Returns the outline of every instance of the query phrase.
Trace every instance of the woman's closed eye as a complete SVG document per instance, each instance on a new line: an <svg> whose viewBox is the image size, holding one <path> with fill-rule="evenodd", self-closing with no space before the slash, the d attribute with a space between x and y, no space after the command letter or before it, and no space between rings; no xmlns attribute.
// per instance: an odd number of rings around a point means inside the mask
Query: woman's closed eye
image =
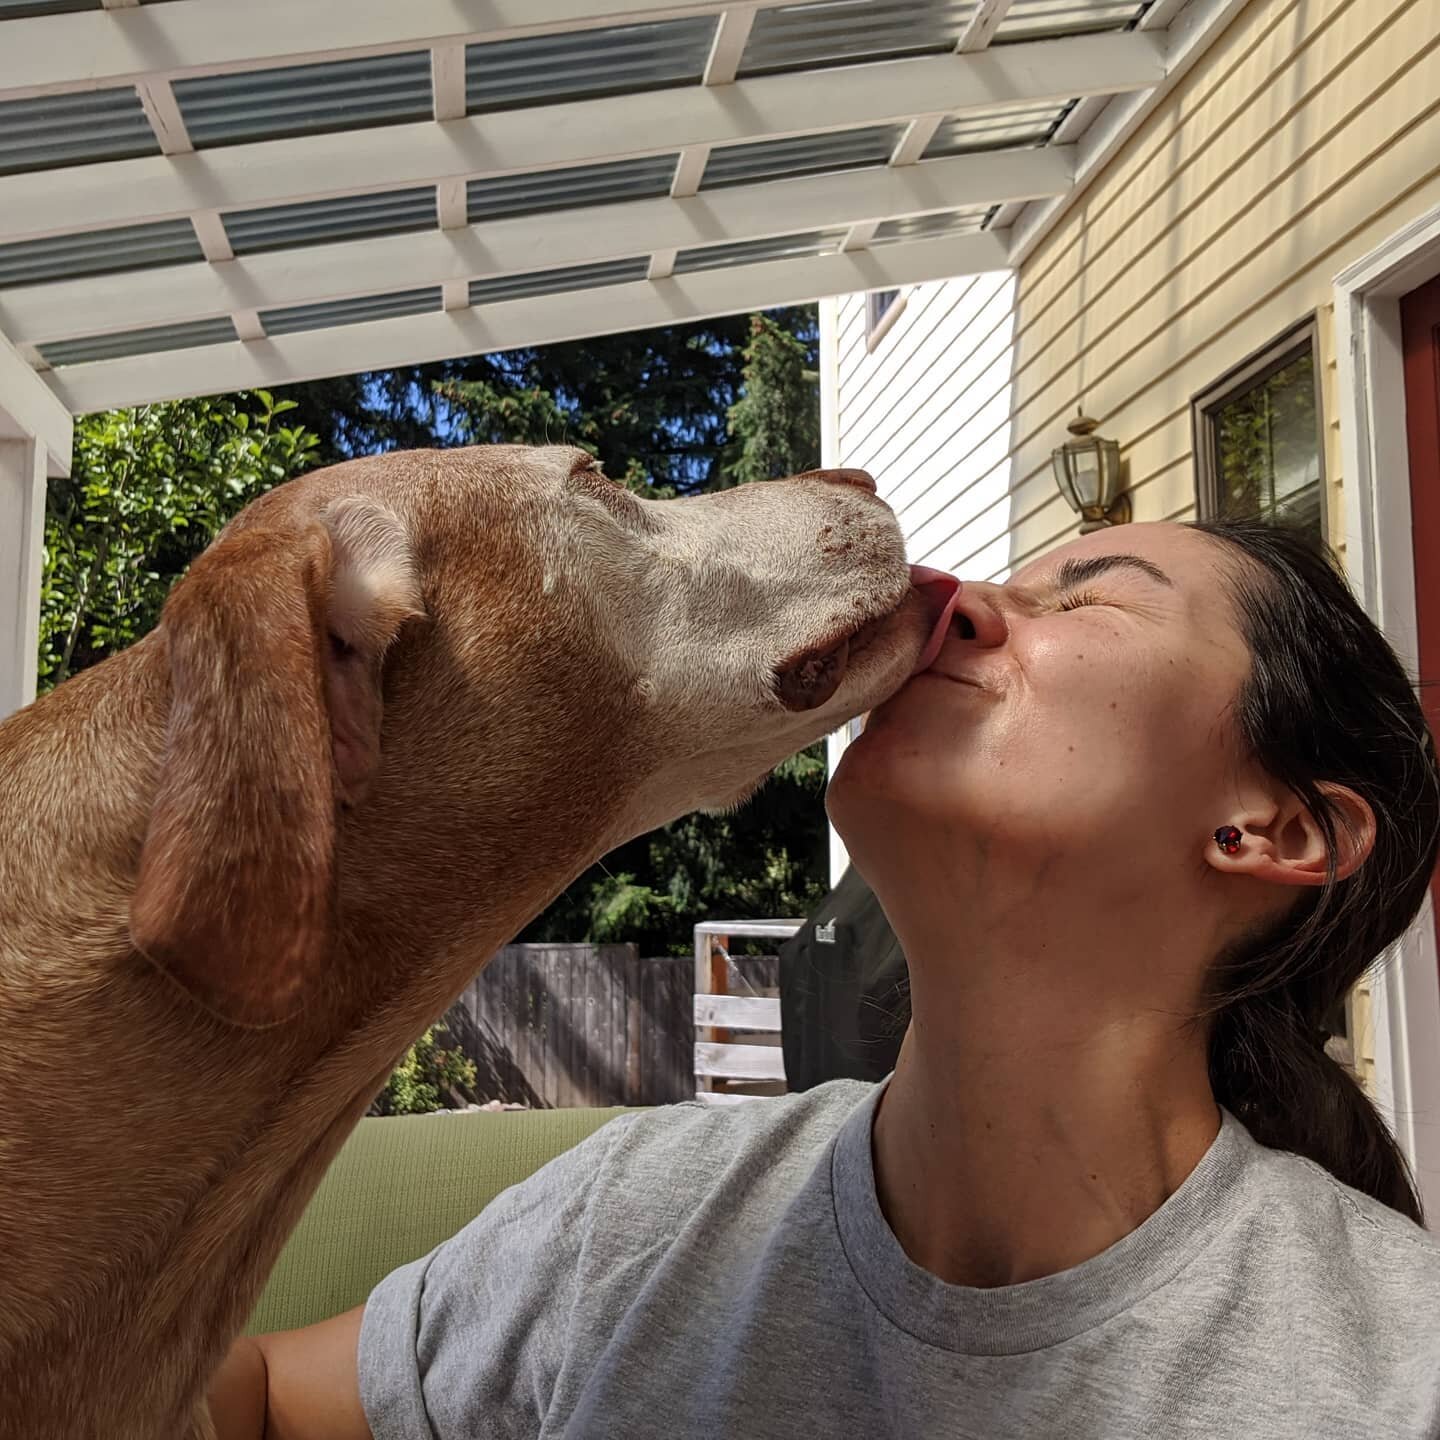
<svg viewBox="0 0 1440 1440"><path fill-rule="evenodd" d="M1062 596L1059 603L1059 609L1063 612L1106 603L1097 593L1092 591L1081 591Z"/></svg>

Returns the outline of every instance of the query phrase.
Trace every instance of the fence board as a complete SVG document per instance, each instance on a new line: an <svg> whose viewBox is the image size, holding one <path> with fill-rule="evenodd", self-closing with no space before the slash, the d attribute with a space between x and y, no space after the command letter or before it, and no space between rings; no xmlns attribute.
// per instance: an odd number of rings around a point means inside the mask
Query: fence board
<svg viewBox="0 0 1440 1440"><path fill-rule="evenodd" d="M545 945L507 945L462 993L447 1017L452 1043L476 1062L480 1097L537 1106L656 1105L694 1097L694 966L691 958L642 959L633 945ZM748 985L761 993L774 987L778 967L774 957L748 957L736 962Z"/></svg>

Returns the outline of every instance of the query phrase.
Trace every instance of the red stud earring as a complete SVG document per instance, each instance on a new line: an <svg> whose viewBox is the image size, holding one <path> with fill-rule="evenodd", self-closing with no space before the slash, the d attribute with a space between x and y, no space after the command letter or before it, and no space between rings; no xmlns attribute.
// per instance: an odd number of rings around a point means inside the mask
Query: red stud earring
<svg viewBox="0 0 1440 1440"><path fill-rule="evenodd" d="M1238 854L1241 848L1243 837L1243 832L1232 824L1217 829L1214 834L1215 841L1221 850L1228 855Z"/></svg>

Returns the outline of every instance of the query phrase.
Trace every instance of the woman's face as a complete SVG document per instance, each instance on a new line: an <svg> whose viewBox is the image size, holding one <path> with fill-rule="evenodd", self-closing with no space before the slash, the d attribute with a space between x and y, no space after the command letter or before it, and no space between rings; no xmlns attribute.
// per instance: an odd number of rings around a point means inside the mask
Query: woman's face
<svg viewBox="0 0 1440 1440"><path fill-rule="evenodd" d="M1118 900L1142 894L1177 861L1199 860L1215 828L1229 819L1245 783L1231 707L1250 667L1247 647L1237 627L1224 551L1210 538L1174 524L1141 524L1086 536L1021 569L1007 585L965 584L938 659L872 714L861 737L848 749L829 789L829 812L848 849L878 890L885 870L914 863L933 874L938 864L957 879L1011 860L1032 876L1074 870L1094 891Z"/></svg>

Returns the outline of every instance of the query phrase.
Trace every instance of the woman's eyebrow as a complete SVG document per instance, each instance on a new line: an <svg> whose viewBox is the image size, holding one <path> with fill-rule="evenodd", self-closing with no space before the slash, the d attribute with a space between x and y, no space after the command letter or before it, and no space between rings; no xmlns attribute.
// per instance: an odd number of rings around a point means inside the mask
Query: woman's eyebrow
<svg viewBox="0 0 1440 1440"><path fill-rule="evenodd" d="M1068 590L1078 588L1113 570L1120 569L1136 570L1158 583L1173 589L1173 581L1157 566L1138 555L1119 553L1092 557L1067 559L1059 566L1052 583L1055 590Z"/></svg>

